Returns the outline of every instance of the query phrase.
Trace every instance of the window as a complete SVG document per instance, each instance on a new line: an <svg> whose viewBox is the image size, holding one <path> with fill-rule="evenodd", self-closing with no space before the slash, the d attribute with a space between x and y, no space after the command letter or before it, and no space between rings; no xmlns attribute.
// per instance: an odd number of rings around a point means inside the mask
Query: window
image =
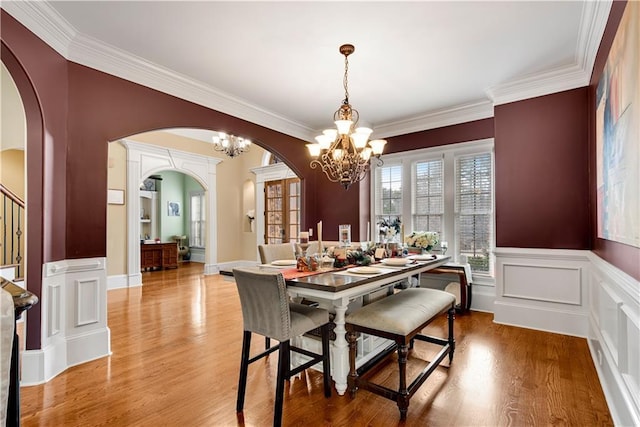
<svg viewBox="0 0 640 427"><path fill-rule="evenodd" d="M205 242L206 218L205 211L206 201L204 192L190 192L190 246L197 247L205 247Z"/></svg>
<svg viewBox="0 0 640 427"><path fill-rule="evenodd" d="M459 255L466 255L476 279L494 274L491 253L494 245L493 140L488 139L383 156L384 166L374 168L375 178L372 190L372 217L378 223L383 220L403 219L404 235L414 231L437 231L441 240L449 243L448 253L458 260Z"/></svg>
<svg viewBox="0 0 640 427"><path fill-rule="evenodd" d="M375 223L379 225L382 223L387 224L391 224L396 218L402 220L402 214L403 193L402 188L402 165L393 165L378 168L376 172L376 196ZM382 232L379 226L380 239L383 240ZM399 237L395 240L399 241Z"/></svg>
<svg viewBox="0 0 640 427"><path fill-rule="evenodd" d="M269 244L282 243L293 241L297 241L300 228L300 181L297 177L289 179L265 182L265 243Z"/></svg>
<svg viewBox="0 0 640 427"><path fill-rule="evenodd" d="M490 258L493 218L493 177L491 153L483 153L478 155L466 156L461 156L456 159L456 191L455 210L458 252L468 257L468 261L474 272L490 272Z"/></svg>
<svg viewBox="0 0 640 427"><path fill-rule="evenodd" d="M444 210L443 189L443 163L441 159L435 160L419 161L414 164L413 207L413 225L412 229L424 231L437 231L441 236L443 232L442 223Z"/></svg>

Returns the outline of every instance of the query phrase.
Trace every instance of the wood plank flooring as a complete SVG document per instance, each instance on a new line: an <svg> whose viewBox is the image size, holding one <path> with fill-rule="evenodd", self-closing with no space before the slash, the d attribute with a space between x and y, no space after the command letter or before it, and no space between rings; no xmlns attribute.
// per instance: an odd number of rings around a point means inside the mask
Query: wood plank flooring
<svg viewBox="0 0 640 427"><path fill-rule="evenodd" d="M235 283L223 276L204 276L202 264L191 263L174 270L143 273L143 287L110 291L108 297L108 324L111 330L113 355L69 369L42 386L22 387L22 426L266 426L271 425L277 362L275 354L250 366L244 415L236 415L235 408L242 333L242 319ZM406 422L400 422L396 403L364 391L359 391L354 401L348 395L323 398L321 373L309 369L286 386L283 418L285 426L499 426L551 425L604 426L613 424L584 339L494 324L490 313L473 312L466 315L458 315L455 322L457 346L452 367L439 367L411 400ZM419 371L425 365L417 357L428 357L436 351L424 343L417 343L409 362L410 370ZM397 382L394 359L377 376L390 386ZM429 326L428 333L444 333L447 321L445 317ZM252 344L254 354L265 345L262 337L255 337Z"/></svg>

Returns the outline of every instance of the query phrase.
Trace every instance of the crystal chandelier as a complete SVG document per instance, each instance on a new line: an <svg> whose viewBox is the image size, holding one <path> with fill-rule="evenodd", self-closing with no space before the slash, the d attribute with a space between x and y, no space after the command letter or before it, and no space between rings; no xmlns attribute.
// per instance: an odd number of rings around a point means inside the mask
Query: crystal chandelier
<svg viewBox="0 0 640 427"><path fill-rule="evenodd" d="M232 158L250 150L251 140L233 135L229 135L223 132L218 132L218 134L213 136L214 150L224 152L228 156Z"/></svg>
<svg viewBox="0 0 640 427"><path fill-rule="evenodd" d="M345 58L345 69L343 83L345 94L345 98L339 108L334 114L334 122L337 129L328 129L315 138L318 143L306 144L313 159L310 163L312 170L320 166L330 182L339 182L347 190L352 183L361 181L366 175L369 169L369 164L372 154L378 160L378 166L382 164L381 156L386 140L379 139L368 141L373 129L365 127L357 127L359 119L359 114L357 110L353 109L349 102L348 83L348 56L354 52L354 46L350 44L341 45L339 51Z"/></svg>

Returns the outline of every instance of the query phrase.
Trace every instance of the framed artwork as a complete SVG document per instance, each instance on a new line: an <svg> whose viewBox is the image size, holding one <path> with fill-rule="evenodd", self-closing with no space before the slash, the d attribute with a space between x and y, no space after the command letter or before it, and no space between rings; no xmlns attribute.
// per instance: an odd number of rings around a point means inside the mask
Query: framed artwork
<svg viewBox="0 0 640 427"><path fill-rule="evenodd" d="M173 202L169 201L168 204L168 216L180 216L180 203L178 202Z"/></svg>
<svg viewBox="0 0 640 427"><path fill-rule="evenodd" d="M124 196L125 192L124 190L116 189L108 189L107 199L107 203L109 204L116 205L124 205Z"/></svg>
<svg viewBox="0 0 640 427"><path fill-rule="evenodd" d="M628 2L614 40L596 92L596 172L597 194L597 237L639 247L640 246L640 156L640 2Z"/></svg>
<svg viewBox="0 0 640 427"><path fill-rule="evenodd" d="M143 181L143 183L140 188L141 190L152 191L156 191L156 180L151 178L148 178Z"/></svg>

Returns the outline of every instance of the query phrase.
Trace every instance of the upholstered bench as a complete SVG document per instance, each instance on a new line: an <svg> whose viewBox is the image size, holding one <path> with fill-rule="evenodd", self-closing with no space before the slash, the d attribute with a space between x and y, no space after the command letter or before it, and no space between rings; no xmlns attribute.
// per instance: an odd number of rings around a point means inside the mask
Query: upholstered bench
<svg viewBox="0 0 640 427"><path fill-rule="evenodd" d="M351 396L355 398L356 392L359 388L367 390L397 402L402 420L406 418L410 398L448 354L450 364L453 358L455 343L453 332L453 325L455 310L455 297L450 293L434 289L420 288L413 288L404 290L363 307L348 315L346 320L347 340L349 344L349 352L350 372L348 378L348 386ZM406 366L408 352L415 340L433 343L443 346L437 355L407 387ZM393 340L395 344L372 362L356 370L357 336L359 332ZM396 391L367 380L372 368L387 356L397 349L398 354L399 376L399 389ZM446 339L422 335L421 330L445 311L448 315L448 335Z"/></svg>

